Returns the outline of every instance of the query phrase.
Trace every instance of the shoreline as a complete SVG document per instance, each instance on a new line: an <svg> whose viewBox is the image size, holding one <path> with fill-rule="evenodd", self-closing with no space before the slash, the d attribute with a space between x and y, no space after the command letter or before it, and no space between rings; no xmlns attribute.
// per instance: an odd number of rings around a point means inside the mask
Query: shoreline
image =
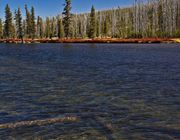
<svg viewBox="0 0 180 140"><path fill-rule="evenodd" d="M23 43L21 39L0 39L0 43L10 43L14 44L21 43L29 44L34 43L149 43L147 44L156 43L180 43L180 38L139 38L129 39L113 38L103 38L87 39L83 39L79 38L81 39L23 39Z"/></svg>

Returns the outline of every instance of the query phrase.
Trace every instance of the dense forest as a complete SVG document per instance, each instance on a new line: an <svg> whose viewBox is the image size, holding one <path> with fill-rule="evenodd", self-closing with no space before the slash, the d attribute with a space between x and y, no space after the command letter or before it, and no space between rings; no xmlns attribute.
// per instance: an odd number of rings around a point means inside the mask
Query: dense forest
<svg viewBox="0 0 180 140"><path fill-rule="evenodd" d="M31 39L40 38L63 38L67 37L72 38L132 38L162 37L180 37L180 0L135 0L132 6L124 8L118 7L114 9L107 10L101 11L96 11L94 5L89 13L76 14L71 13L71 0L65 0L64 9L62 13L57 16L51 17L46 17L46 19L36 15L34 7L29 10L27 5L25 5L26 16L23 20L21 13L21 9L19 8L12 13L12 12L8 4L6 5L5 10L5 20L0 19L0 39L7 38L33 38Z"/></svg>

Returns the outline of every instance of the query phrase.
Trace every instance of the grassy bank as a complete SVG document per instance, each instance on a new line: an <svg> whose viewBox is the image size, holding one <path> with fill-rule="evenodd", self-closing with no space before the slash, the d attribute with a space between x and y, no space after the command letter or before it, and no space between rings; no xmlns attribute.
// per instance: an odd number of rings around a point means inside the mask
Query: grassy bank
<svg viewBox="0 0 180 140"><path fill-rule="evenodd" d="M23 39L23 43L180 43L180 38L149 38L133 39L128 39L112 38L97 38L95 39ZM22 40L20 39L0 39L0 43L22 43Z"/></svg>

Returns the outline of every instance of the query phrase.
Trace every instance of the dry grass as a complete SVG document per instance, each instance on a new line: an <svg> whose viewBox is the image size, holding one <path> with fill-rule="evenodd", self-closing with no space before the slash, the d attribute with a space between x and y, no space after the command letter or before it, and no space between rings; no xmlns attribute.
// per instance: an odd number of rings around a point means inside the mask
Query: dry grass
<svg viewBox="0 0 180 140"><path fill-rule="evenodd" d="M180 43L180 38L171 39L175 42L178 43Z"/></svg>
<svg viewBox="0 0 180 140"><path fill-rule="evenodd" d="M166 42L170 43L174 43L179 42L180 44L180 38L146 38L136 39L138 38L133 39L129 39L113 38L103 38L87 39L78 38L74 39L67 39L63 38L65 39L33 39L35 40L29 39L24 39L24 42L27 43L164 43L162 42L168 43ZM0 39L0 42L11 43L21 43L21 40L19 39Z"/></svg>

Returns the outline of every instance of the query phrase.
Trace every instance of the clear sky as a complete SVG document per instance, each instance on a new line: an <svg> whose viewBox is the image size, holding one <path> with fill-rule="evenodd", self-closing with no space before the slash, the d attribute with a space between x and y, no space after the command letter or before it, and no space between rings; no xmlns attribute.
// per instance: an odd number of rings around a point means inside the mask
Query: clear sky
<svg viewBox="0 0 180 140"><path fill-rule="evenodd" d="M13 11L19 7L21 7L23 14L24 12L24 6L26 3L29 7L34 6L35 8L36 16L39 15L43 17L48 16L54 16L62 12L63 8L63 4L65 0L0 0L0 18L4 18L4 9L6 4L9 4L11 8L12 12ZM120 6L121 7L132 5L132 4L134 0L72 0L72 12L75 13L89 12L92 5L94 5L97 10L108 9Z"/></svg>

